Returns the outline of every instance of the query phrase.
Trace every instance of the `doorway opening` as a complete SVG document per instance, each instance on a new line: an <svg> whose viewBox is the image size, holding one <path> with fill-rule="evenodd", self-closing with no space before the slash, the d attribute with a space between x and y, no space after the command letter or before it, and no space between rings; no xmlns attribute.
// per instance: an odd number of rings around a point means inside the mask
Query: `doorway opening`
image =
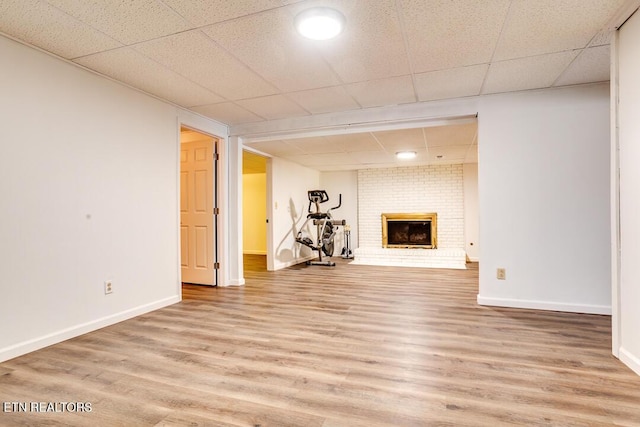
<svg viewBox="0 0 640 427"><path fill-rule="evenodd" d="M268 240L267 237L268 220L267 211L267 158L251 151L243 150L242 173L243 198L242 202L243 208L242 220L243 234L243 257L244 271L267 271Z"/></svg>
<svg viewBox="0 0 640 427"><path fill-rule="evenodd" d="M219 138L185 127L181 127L180 132L180 258L182 283L212 286L218 286L220 263L218 257L218 225L219 221L218 192L218 163L219 159L218 150Z"/></svg>

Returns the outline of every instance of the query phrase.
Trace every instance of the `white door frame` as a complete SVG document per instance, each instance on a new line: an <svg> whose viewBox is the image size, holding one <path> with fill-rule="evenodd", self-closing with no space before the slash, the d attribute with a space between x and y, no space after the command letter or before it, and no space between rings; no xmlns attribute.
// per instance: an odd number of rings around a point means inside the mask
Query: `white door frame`
<svg viewBox="0 0 640 427"><path fill-rule="evenodd" d="M610 192L611 248L611 291L612 333L612 354L619 359L620 338L620 331L620 250L620 179L618 120L618 88L618 38L619 34L616 30L612 36L610 57L611 62L610 83L611 96L610 115L611 124L610 153Z"/></svg>
<svg viewBox="0 0 640 427"><path fill-rule="evenodd" d="M273 204L272 172L272 156L268 154L255 149L249 146L245 146L242 142L242 138L238 138L243 151L251 152L266 158L266 214L267 218L266 231L266 253L267 271L273 271L274 267L274 256L272 248L273 244L273 236L272 219L270 213L270 208ZM243 216L241 211L239 217L243 221ZM240 182L242 182L242 175L240 178ZM242 166L239 170L242 171Z"/></svg>
<svg viewBox="0 0 640 427"><path fill-rule="evenodd" d="M180 130L182 126L200 133L214 137L219 140L218 146L219 166L216 177L218 192L218 205L220 212L217 219L218 223L218 249L217 254L220 264L220 268L218 272L218 286L228 286L234 282L230 277L229 258L229 250L228 245L230 233L226 224L229 218L228 163L228 150L229 142L227 126L186 110L179 109L176 124L176 171L175 176L177 188L176 196L177 200L177 205L175 223L175 230L177 237L177 242L180 242ZM181 294L181 255L179 246L175 265L178 271L178 293Z"/></svg>
<svg viewBox="0 0 640 427"><path fill-rule="evenodd" d="M211 166L212 168L212 195L212 212L208 212L213 216L213 222L212 241L206 244L212 248L211 254L214 258L209 261L214 269L213 273L211 286L217 286L220 281L219 274L220 257L219 254L220 243L219 233L220 229L219 212L219 183L220 179L219 174L219 147L221 143L221 138L217 136L191 128L183 125L179 127L180 134L183 127L200 135L211 138L209 142L211 151L209 154L213 157ZM179 198L181 202L181 184L178 188ZM179 246L179 260L181 257L181 243ZM182 266L180 265L181 272L180 277L181 282L183 281L182 274ZM182 165L180 165L179 174L182 172ZM182 216L179 224L182 226ZM182 139L179 144L182 145ZM180 212L181 217L183 212ZM179 164L181 162L179 157Z"/></svg>

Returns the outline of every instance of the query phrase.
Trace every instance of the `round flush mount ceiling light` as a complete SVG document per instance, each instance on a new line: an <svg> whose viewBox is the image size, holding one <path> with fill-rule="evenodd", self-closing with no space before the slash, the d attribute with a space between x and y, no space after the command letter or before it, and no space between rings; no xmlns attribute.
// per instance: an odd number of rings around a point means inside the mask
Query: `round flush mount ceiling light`
<svg viewBox="0 0 640 427"><path fill-rule="evenodd" d="M417 155L418 154L414 151L398 151L400 152L396 152L396 157L399 159L403 160L407 160L415 158Z"/></svg>
<svg viewBox="0 0 640 427"><path fill-rule="evenodd" d="M297 31L304 37L315 40L327 40L335 37L341 33L344 28L346 20L343 14L334 9L323 7L317 7L303 10L295 17L294 24Z"/></svg>

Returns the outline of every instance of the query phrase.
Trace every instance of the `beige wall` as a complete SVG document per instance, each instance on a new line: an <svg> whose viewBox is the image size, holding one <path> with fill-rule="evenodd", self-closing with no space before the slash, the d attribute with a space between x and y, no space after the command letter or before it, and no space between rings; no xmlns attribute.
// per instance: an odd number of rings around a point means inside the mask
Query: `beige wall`
<svg viewBox="0 0 640 427"><path fill-rule="evenodd" d="M256 174L243 174L243 253L248 254L266 254L267 250L266 211L266 174L262 173Z"/></svg>

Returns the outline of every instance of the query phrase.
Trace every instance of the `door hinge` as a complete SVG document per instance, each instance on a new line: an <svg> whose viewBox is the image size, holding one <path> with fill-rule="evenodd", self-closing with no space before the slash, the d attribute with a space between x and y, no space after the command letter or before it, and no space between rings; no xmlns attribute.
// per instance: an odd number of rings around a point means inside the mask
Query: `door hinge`
<svg viewBox="0 0 640 427"><path fill-rule="evenodd" d="M213 159L215 160L219 160L219 155L218 153L214 153L213 155Z"/></svg>
<svg viewBox="0 0 640 427"><path fill-rule="evenodd" d="M219 215L220 213L220 209L216 207L217 208L213 208L213 214L215 215Z"/></svg>
<svg viewBox="0 0 640 427"><path fill-rule="evenodd" d="M218 262L214 262L213 266L214 270L219 270L220 268L220 263Z"/></svg>

